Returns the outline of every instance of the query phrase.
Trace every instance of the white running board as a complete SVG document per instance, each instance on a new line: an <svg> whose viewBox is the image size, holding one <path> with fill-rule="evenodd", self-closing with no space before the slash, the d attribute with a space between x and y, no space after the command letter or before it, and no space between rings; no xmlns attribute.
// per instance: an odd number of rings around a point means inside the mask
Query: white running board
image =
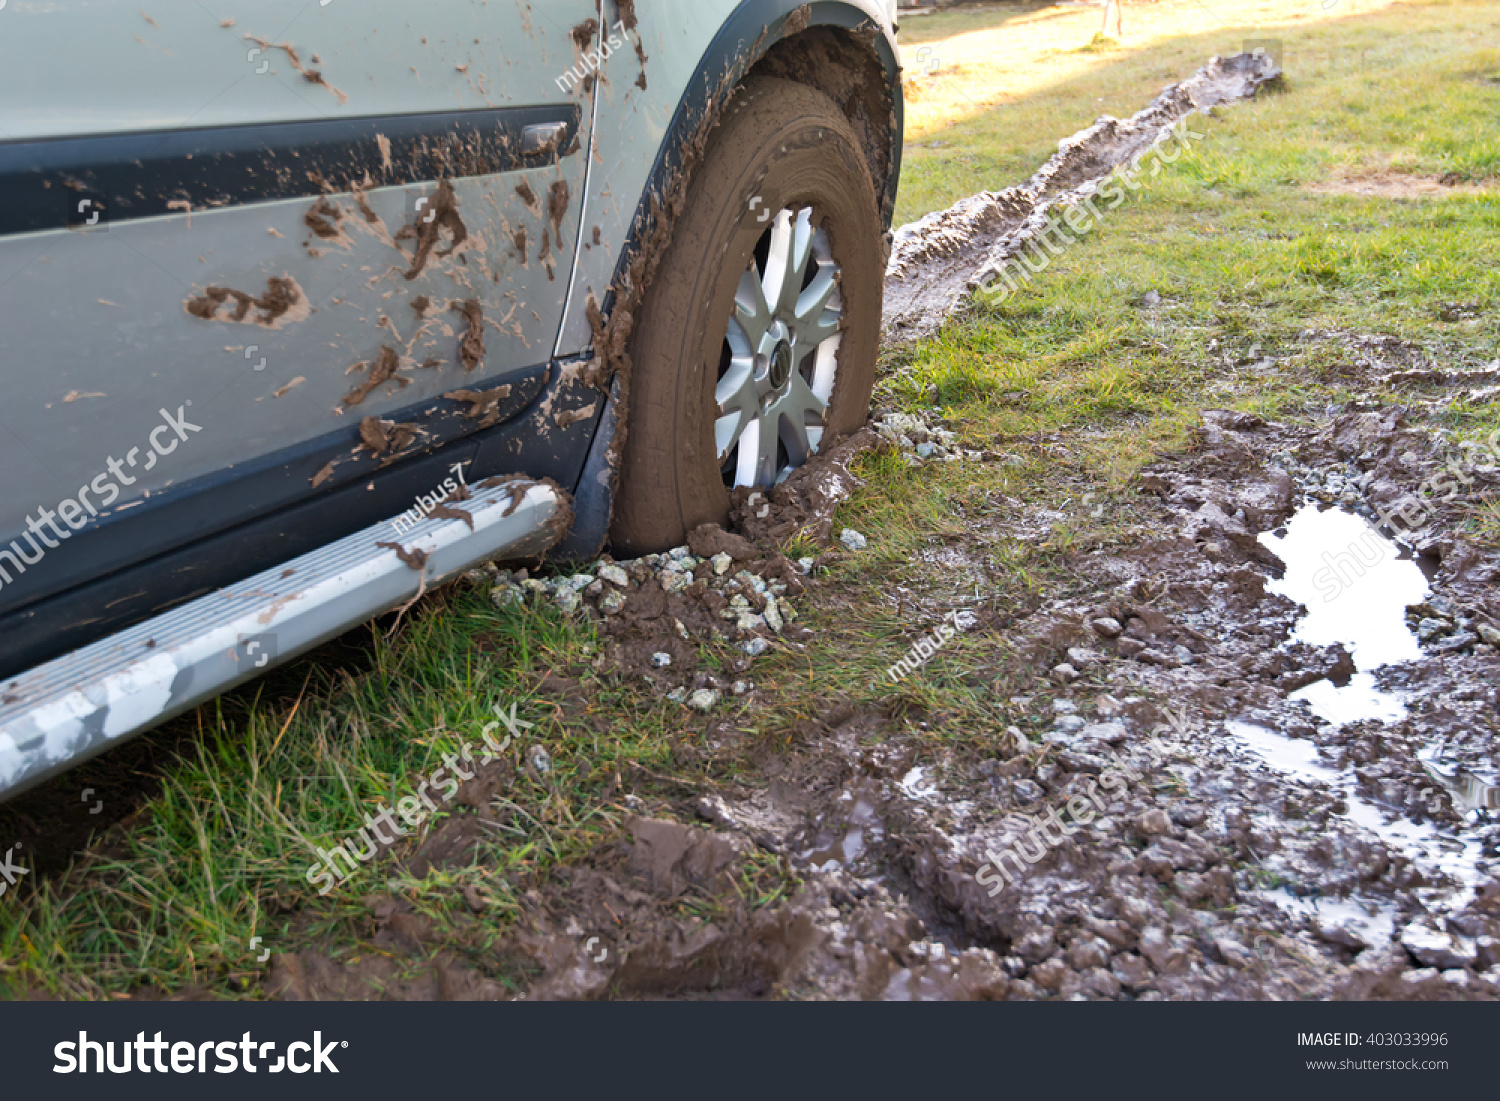
<svg viewBox="0 0 1500 1101"><path fill-rule="evenodd" d="M472 515L473 531L463 518L426 519L398 534L392 521L385 521L23 673L0 687L0 800L4 800L140 732L153 727L373 617L405 603L456 574L484 560L538 556L567 533L572 511L567 494L553 483L518 477L471 486L472 498L449 505ZM403 559L382 543L399 544L409 561Z"/></svg>

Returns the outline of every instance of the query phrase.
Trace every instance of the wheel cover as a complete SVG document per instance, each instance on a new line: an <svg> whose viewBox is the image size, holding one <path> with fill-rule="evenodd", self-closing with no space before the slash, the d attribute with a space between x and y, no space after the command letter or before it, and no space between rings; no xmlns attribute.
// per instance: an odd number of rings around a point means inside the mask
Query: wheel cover
<svg viewBox="0 0 1500 1101"><path fill-rule="evenodd" d="M715 398L718 410L714 429L718 458L726 486L767 487L779 483L816 451L823 436L826 413L834 388L843 304L839 287L840 268L834 261L826 229L812 226L812 208L781 209L771 222L737 288L733 312L728 322Z"/></svg>

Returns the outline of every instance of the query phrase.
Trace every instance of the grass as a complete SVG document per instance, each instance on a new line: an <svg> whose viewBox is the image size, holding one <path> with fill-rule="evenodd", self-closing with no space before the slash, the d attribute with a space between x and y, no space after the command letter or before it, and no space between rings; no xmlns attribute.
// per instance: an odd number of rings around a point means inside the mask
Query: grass
<svg viewBox="0 0 1500 1101"><path fill-rule="evenodd" d="M884 353L876 403L909 411L938 403L967 446L1000 453L1002 460L909 467L893 454L862 457L859 488L839 516L871 538L870 551L835 563L820 597L798 604L815 637L802 653L774 652L755 665L760 705L728 701L716 719L745 733L737 748L708 748L708 721L594 669L599 644L591 627L548 610L491 607L481 589L445 590L387 637L369 628L366 664L355 672L303 661L282 688L245 690L196 711L157 795L60 873L0 901L0 994L101 998L198 990L212 997L259 997L259 950L316 947L341 960L372 951L367 895L407 898L464 960L514 986L525 976L494 947L522 914L524 893L614 842L629 792L662 809L701 789L759 781L756 761L795 742L800 723L838 700L885 709L922 753L993 754L1012 723L1027 731L1042 718L1012 696L1037 689L992 637L959 636L914 675L892 685L883 671L957 601L973 601L932 558L958 547L987 577L980 603L1002 623L1084 584L1068 570L1070 551L1131 539L1133 474L1181 442L1204 408L1225 406L1296 418L1351 397L1348 344L1306 333L1391 333L1455 367L1492 362L1500 349L1496 119L1500 109L1500 3L1341 4L1331 16L1300 4L1214 5L1219 18L1284 41L1289 70L1283 90L1200 121L1205 139L997 309L978 306L929 342ZM1190 1L1127 10L1123 41L1096 43L1097 14L1070 9L978 8L907 20L906 49L928 45L944 66L916 82L899 217L906 221L972 192L1025 179L1064 137L1107 109L1124 116L1244 34ZM555 764L544 778L518 768L497 795L497 814L472 862L400 879L382 859L324 896L305 878L317 850L351 836L365 814L410 793L466 739L475 742L495 703L515 705ZM1393 171L1472 183L1439 196L1396 201L1314 191L1314 184ZM769 905L796 886L790 868L759 858L741 888L753 905ZM1441 422L1462 439L1500 428L1500 404L1447 408ZM1476 501L1470 526L1477 537L1500 540L1497 503ZM711 920L713 900L688 898L683 911ZM1041 508L1064 519L1027 530ZM575 686L561 704L548 675ZM1154 289L1163 301L1148 311L1135 302ZM476 926L464 889L484 908ZM463 810L446 804L429 827ZM1005 69L974 59L1014 57ZM1298 55L1328 62L1299 69Z"/></svg>

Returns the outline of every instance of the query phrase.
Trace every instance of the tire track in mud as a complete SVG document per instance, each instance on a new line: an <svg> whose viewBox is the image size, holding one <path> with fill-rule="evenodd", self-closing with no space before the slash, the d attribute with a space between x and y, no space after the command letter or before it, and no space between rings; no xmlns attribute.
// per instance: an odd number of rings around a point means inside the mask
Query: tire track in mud
<svg viewBox="0 0 1500 1101"><path fill-rule="evenodd" d="M1227 58L1214 57L1190 78L1165 88L1147 107L1123 122L1108 115L1059 143L1059 150L1029 181L995 192L986 190L896 229L885 281L884 334L886 341L905 342L931 335L966 302L969 295L1046 226L1052 211L1092 196L1107 175L1168 136L1180 120L1218 105L1250 99L1263 87L1280 76L1281 70L1263 53L1244 53Z"/></svg>

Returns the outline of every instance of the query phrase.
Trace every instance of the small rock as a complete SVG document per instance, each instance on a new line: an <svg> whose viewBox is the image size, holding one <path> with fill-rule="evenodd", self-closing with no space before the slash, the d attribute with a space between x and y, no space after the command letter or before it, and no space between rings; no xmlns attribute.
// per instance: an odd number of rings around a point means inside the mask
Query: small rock
<svg viewBox="0 0 1500 1101"><path fill-rule="evenodd" d="M524 602L524 593L519 587L508 585L498 585L491 590L490 597L492 604L497 608L501 609Z"/></svg>
<svg viewBox="0 0 1500 1101"><path fill-rule="evenodd" d="M1114 638L1119 636L1123 629L1119 621L1111 617L1101 617L1091 621L1090 625L1097 635L1107 638Z"/></svg>
<svg viewBox="0 0 1500 1101"><path fill-rule="evenodd" d="M1127 727L1119 722L1111 721L1107 722L1090 724L1081 728L1078 732L1081 740L1089 740L1101 742L1110 745L1118 745L1126 740L1129 733Z"/></svg>
<svg viewBox="0 0 1500 1101"><path fill-rule="evenodd" d="M1477 959L1477 947L1473 940L1437 930L1415 920L1404 928L1401 935L1401 944L1413 958L1426 966L1442 970L1472 966Z"/></svg>
<svg viewBox="0 0 1500 1101"><path fill-rule="evenodd" d="M687 690L681 686L672 690L668 693L666 698L672 702L681 703L686 699Z"/></svg>
<svg viewBox="0 0 1500 1101"><path fill-rule="evenodd" d="M664 570L659 576L660 587L669 594L684 591L693 580L690 575L677 570Z"/></svg>
<svg viewBox="0 0 1500 1101"><path fill-rule="evenodd" d="M735 696L742 696L753 690L754 685L750 682L742 679L734 681L730 689Z"/></svg>
<svg viewBox="0 0 1500 1101"><path fill-rule="evenodd" d="M714 572L716 576L724 576L733 567L733 559L728 553L720 553L713 556L711 560Z"/></svg>
<svg viewBox="0 0 1500 1101"><path fill-rule="evenodd" d="M559 608L566 613L571 614L577 611L582 603L582 599L578 591L570 587L563 587L557 591L554 599Z"/></svg>
<svg viewBox="0 0 1500 1101"><path fill-rule="evenodd" d="M616 589L612 589L605 592L598 601L598 607L601 613L608 615L618 614L624 607L627 601L626 594Z"/></svg>
<svg viewBox="0 0 1500 1101"><path fill-rule="evenodd" d="M597 572L599 577L603 580L621 588L626 588L629 584L629 577L625 570L616 564L604 564L599 567Z"/></svg>
<svg viewBox="0 0 1500 1101"><path fill-rule="evenodd" d="M809 556L798 559L797 564L801 572L805 575L810 575L815 563L815 558Z"/></svg>
<svg viewBox="0 0 1500 1101"><path fill-rule="evenodd" d="M763 615L746 613L740 615L736 622L736 629L743 634L749 634L754 633L767 627L767 621Z"/></svg>
<svg viewBox="0 0 1500 1101"><path fill-rule="evenodd" d="M1081 731L1089 725L1084 717L1070 714L1057 717L1053 725L1054 730L1067 734L1073 734Z"/></svg>
<svg viewBox="0 0 1500 1101"><path fill-rule="evenodd" d="M784 622L775 596L768 594L766 600L766 605L763 615L765 623L775 632L779 634L783 630Z"/></svg>
<svg viewBox="0 0 1500 1101"><path fill-rule="evenodd" d="M1081 647L1074 647L1067 650L1067 655L1071 664L1078 669L1094 664L1102 657L1098 652Z"/></svg>
<svg viewBox="0 0 1500 1101"><path fill-rule="evenodd" d="M867 548L868 542L865 536L853 529L845 527L838 537L845 547L851 551L861 551Z"/></svg>
<svg viewBox="0 0 1500 1101"><path fill-rule="evenodd" d="M1171 821L1167 813L1159 808L1153 808L1139 816L1136 820L1136 826L1140 833L1149 837L1157 836L1170 833L1172 826Z"/></svg>
<svg viewBox="0 0 1500 1101"><path fill-rule="evenodd" d="M1493 647L1500 648L1500 630L1493 626L1487 623L1479 623L1475 625L1475 629L1484 642Z"/></svg>
<svg viewBox="0 0 1500 1101"><path fill-rule="evenodd" d="M703 712L709 712L716 706L720 699L720 694L717 690L709 689L698 689L687 698L686 704L689 708Z"/></svg>
<svg viewBox="0 0 1500 1101"><path fill-rule="evenodd" d="M687 627L683 624L681 620L673 618L676 631L680 639L684 641L691 641L691 635Z"/></svg>
<svg viewBox="0 0 1500 1101"><path fill-rule="evenodd" d="M739 644L739 648L752 658L761 655L769 649L769 643L763 638L755 637Z"/></svg>
<svg viewBox="0 0 1500 1101"><path fill-rule="evenodd" d="M656 652L651 655L650 662L651 666L655 668L664 668L672 665L672 658L670 654L666 652Z"/></svg>
<svg viewBox="0 0 1500 1101"><path fill-rule="evenodd" d="M539 776L547 775L552 770L552 762L550 756L542 746L534 744L527 748L526 755L528 764L534 773Z"/></svg>
<svg viewBox="0 0 1500 1101"><path fill-rule="evenodd" d="M691 554L690 548L687 545L671 548L666 554L668 558L678 561L689 558Z"/></svg>
<svg viewBox="0 0 1500 1101"><path fill-rule="evenodd" d="M1428 641L1448 629L1450 625L1444 620L1432 618L1424 618L1418 623L1417 633L1420 641Z"/></svg>
<svg viewBox="0 0 1500 1101"><path fill-rule="evenodd" d="M576 592L580 592L584 590L596 580L595 576L587 573L573 574L573 576L566 580L566 585L571 588Z"/></svg>
<svg viewBox="0 0 1500 1101"><path fill-rule="evenodd" d="M1072 664L1062 663L1053 668L1051 672L1053 679L1063 684L1068 684L1078 680L1081 674Z"/></svg>
<svg viewBox="0 0 1500 1101"><path fill-rule="evenodd" d="M1128 952L1115 956L1111 964L1111 972L1125 986L1135 988L1150 982L1152 978L1152 972L1148 962L1138 955Z"/></svg>
<svg viewBox="0 0 1500 1101"><path fill-rule="evenodd" d="M1067 962L1074 970L1085 971L1092 968L1105 966L1109 960L1108 946L1102 939L1094 937L1085 937L1074 941L1065 954Z"/></svg>
<svg viewBox="0 0 1500 1101"><path fill-rule="evenodd" d="M1078 708L1077 703L1069 699L1061 698L1053 700L1051 706L1054 712L1060 714L1073 714L1077 712Z"/></svg>
<svg viewBox="0 0 1500 1101"><path fill-rule="evenodd" d="M917 445L915 450L917 455L921 458L926 459L931 458L938 449L936 445L930 442L924 442Z"/></svg>

